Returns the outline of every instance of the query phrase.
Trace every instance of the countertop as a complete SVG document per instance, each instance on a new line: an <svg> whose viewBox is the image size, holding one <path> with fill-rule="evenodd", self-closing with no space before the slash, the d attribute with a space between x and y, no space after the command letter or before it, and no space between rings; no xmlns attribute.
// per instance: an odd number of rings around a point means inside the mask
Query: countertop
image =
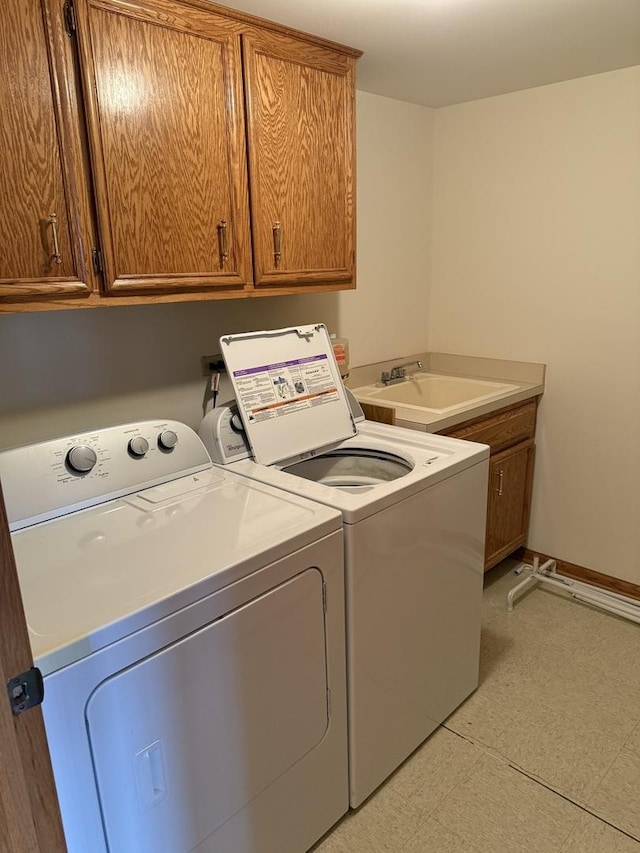
<svg viewBox="0 0 640 853"><path fill-rule="evenodd" d="M537 363L521 362L433 352L425 352L405 356L352 369L346 384L353 392L363 386L379 382L381 372L390 370L393 365L418 360L422 362L422 372L433 374L471 379L500 380L517 387L482 402L467 402L451 408L445 413L438 413L427 409L405 408L401 403L391 407L379 402L375 405L395 409L395 425L430 432L439 432L475 418L544 394L546 365Z"/></svg>

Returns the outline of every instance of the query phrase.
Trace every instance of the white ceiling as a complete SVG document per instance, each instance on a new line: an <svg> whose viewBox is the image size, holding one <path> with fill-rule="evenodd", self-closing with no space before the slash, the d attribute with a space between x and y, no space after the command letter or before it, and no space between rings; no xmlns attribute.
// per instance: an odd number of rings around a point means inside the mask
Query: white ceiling
<svg viewBox="0 0 640 853"><path fill-rule="evenodd" d="M640 64L640 0L226 0L229 6L364 50L357 68L357 87L365 91L432 107L462 102Z"/></svg>

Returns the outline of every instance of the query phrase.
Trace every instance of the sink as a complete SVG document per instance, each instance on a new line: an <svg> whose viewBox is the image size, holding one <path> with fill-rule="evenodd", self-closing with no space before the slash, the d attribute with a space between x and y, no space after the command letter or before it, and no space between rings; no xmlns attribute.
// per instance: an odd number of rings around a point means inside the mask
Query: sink
<svg viewBox="0 0 640 853"><path fill-rule="evenodd" d="M425 409L440 414L445 413L460 406L483 402L517 389L517 385L494 381L416 372L396 384L385 386L380 384L351 389L359 402L387 405L396 407Z"/></svg>

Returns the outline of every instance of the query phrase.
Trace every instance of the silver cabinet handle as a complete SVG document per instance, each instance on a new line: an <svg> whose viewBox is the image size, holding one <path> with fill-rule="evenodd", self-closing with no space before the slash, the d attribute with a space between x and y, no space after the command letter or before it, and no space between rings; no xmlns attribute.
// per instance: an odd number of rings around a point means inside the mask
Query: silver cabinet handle
<svg viewBox="0 0 640 853"><path fill-rule="evenodd" d="M274 258L274 264L277 268L281 259L281 223L277 220L273 226L272 230L273 234Z"/></svg>
<svg viewBox="0 0 640 853"><path fill-rule="evenodd" d="M62 264L63 260L60 250L58 231L57 213L51 213L49 217L49 222L52 227L53 246L54 250L52 256L53 261L57 264Z"/></svg>
<svg viewBox="0 0 640 853"><path fill-rule="evenodd" d="M497 472L498 476L498 488L492 490L497 492L498 496L502 496L503 492L504 471L501 469Z"/></svg>
<svg viewBox="0 0 640 853"><path fill-rule="evenodd" d="M220 268L224 267L228 259L227 232L227 221L224 219L219 222L217 227L218 233L219 250Z"/></svg>

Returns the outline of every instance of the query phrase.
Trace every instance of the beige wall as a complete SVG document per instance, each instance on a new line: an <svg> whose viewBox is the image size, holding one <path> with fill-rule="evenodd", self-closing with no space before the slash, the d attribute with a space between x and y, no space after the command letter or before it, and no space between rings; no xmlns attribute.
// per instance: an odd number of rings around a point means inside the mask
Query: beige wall
<svg viewBox="0 0 640 853"><path fill-rule="evenodd" d="M217 338L224 333L321 321L351 340L352 363L359 364L393 357L399 352L425 350L428 288L430 223L433 111L364 93L357 94L358 175L358 289L354 292L196 304L164 305L0 316L0 448L124 421L157 416L173 417L197 427L201 418L206 381L200 374L200 355L217 353Z"/></svg>
<svg viewBox="0 0 640 853"><path fill-rule="evenodd" d="M438 110L435 129L433 265L429 317L429 343L432 350L548 363L547 387L541 408L530 546L541 551L640 584L640 66Z"/></svg>
<svg viewBox="0 0 640 853"><path fill-rule="evenodd" d="M395 357L404 353L422 352L427 348L427 329L431 251L432 179L434 110L364 93L358 93L357 107L358 169L358 294L343 294L338 307L353 343L354 364L360 365Z"/></svg>

